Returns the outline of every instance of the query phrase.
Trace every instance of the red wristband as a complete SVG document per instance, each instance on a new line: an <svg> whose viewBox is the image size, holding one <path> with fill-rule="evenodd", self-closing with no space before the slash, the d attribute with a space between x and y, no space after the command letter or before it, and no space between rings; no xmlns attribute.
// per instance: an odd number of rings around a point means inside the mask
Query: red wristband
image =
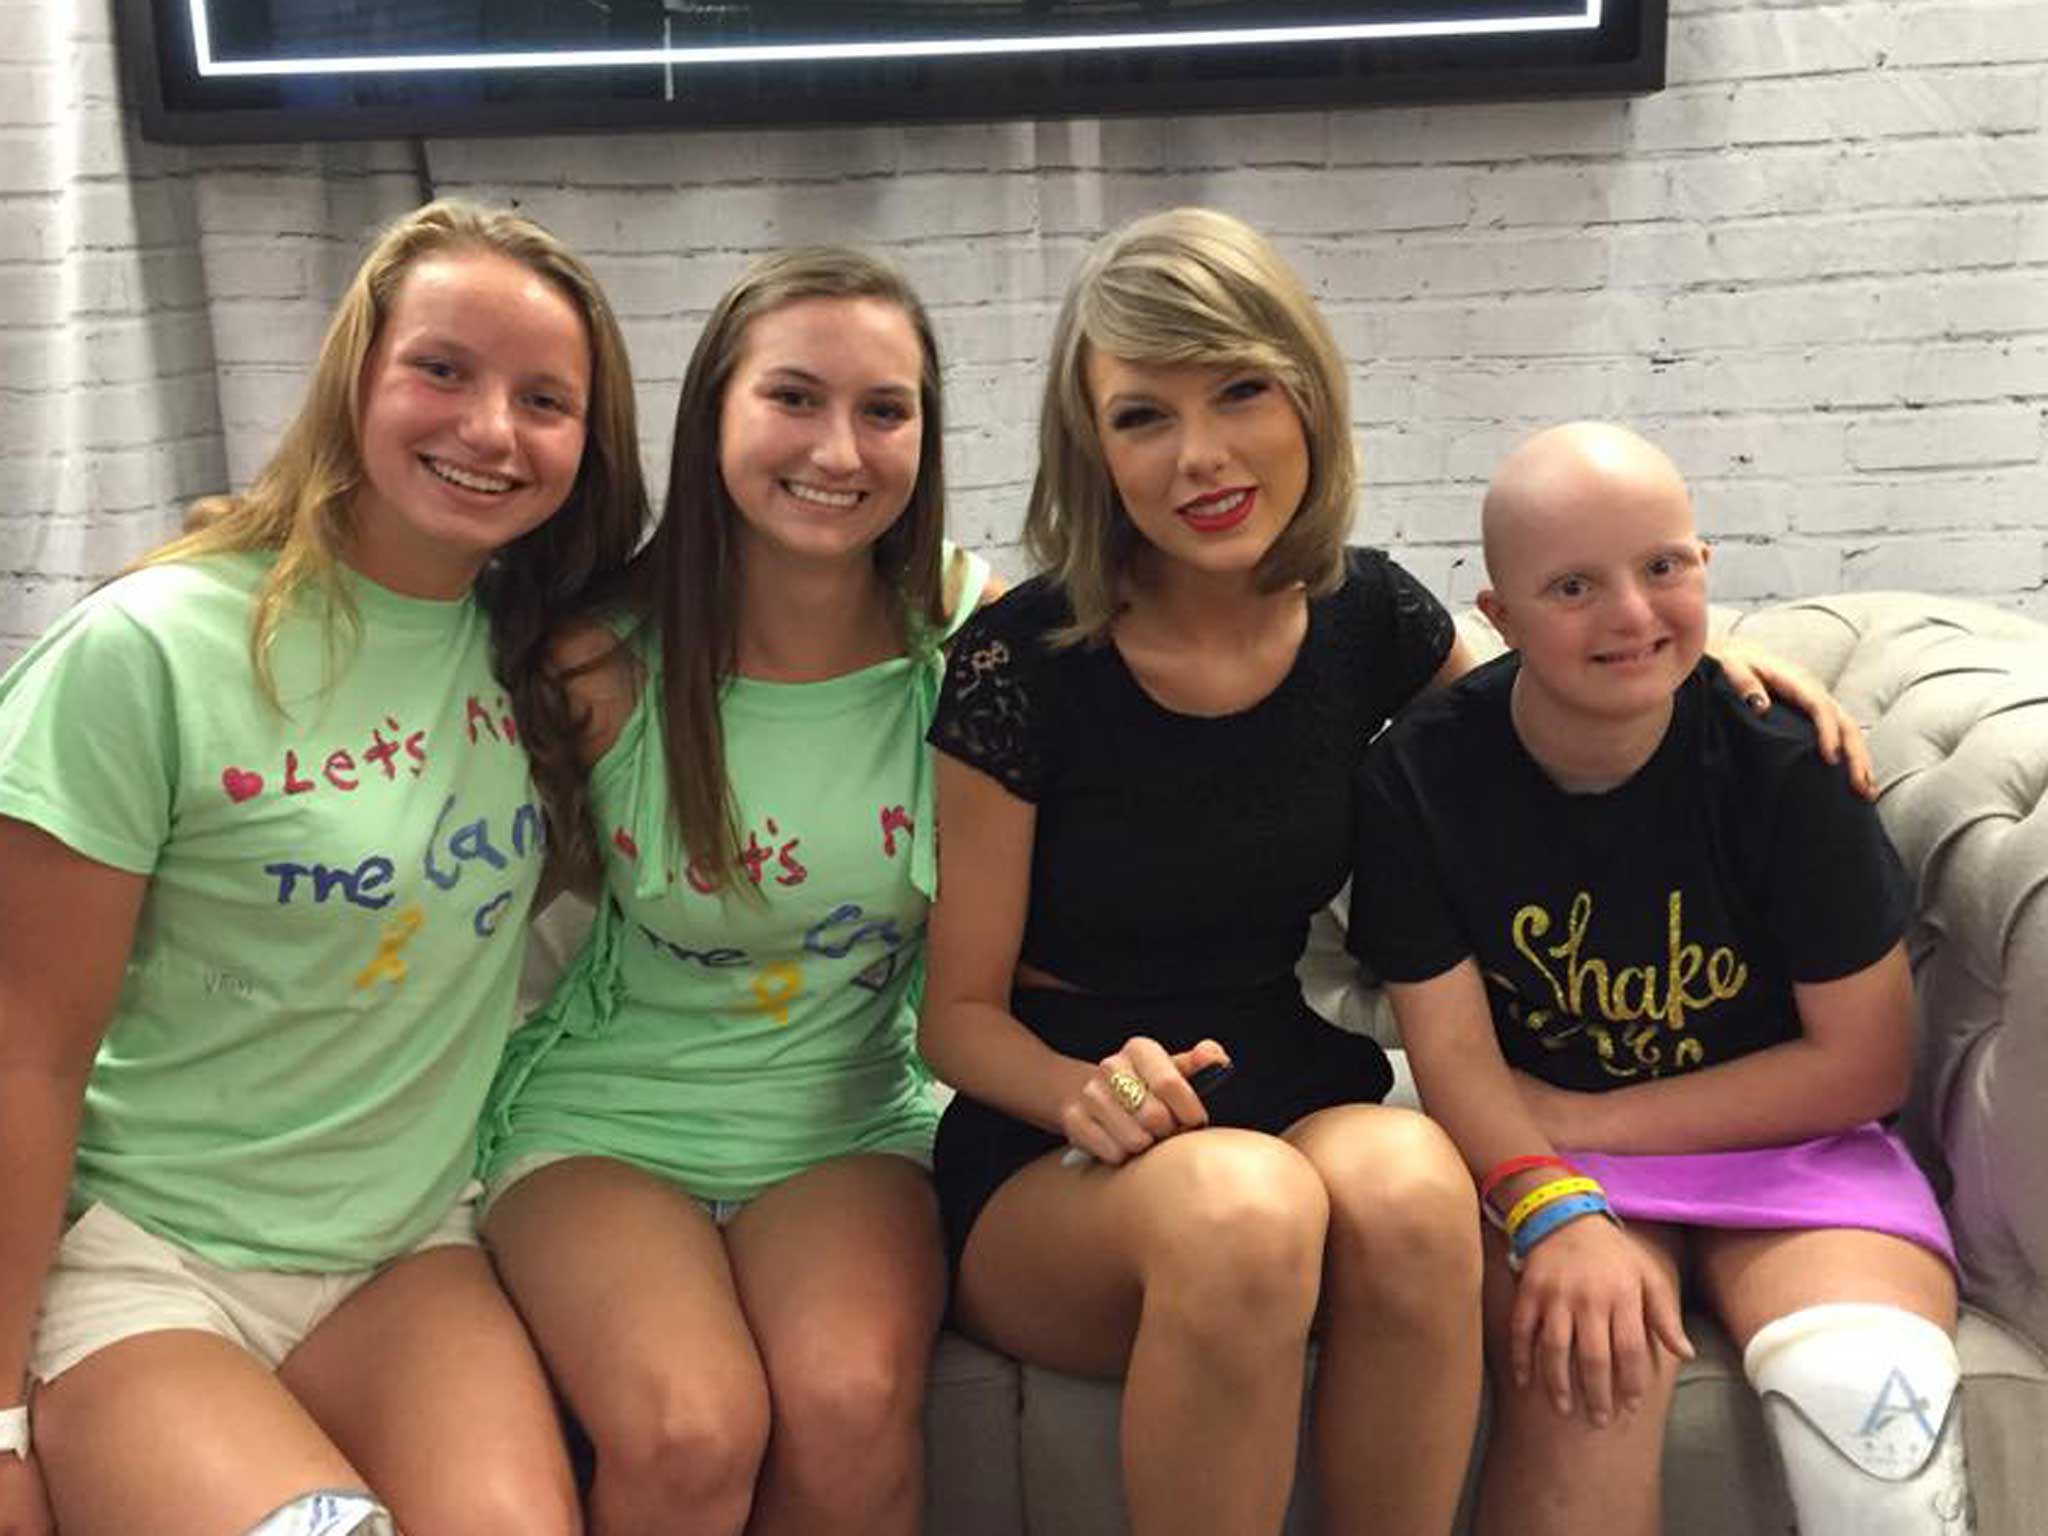
<svg viewBox="0 0 2048 1536"><path fill-rule="evenodd" d="M1483 1204L1499 1185L1518 1174L1541 1168L1554 1167L1570 1172L1575 1172L1565 1160L1554 1155L1524 1155L1509 1158L1494 1166L1479 1182L1478 1195Z"/></svg>

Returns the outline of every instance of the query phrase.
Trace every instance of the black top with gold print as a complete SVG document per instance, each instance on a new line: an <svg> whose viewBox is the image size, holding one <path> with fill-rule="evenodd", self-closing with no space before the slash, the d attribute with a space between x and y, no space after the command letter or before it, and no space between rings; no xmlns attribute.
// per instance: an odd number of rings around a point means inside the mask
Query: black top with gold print
<svg viewBox="0 0 2048 1536"><path fill-rule="evenodd" d="M1800 1034L1791 984L1839 979L1878 961L1901 936L1911 911L1909 882L1871 807L1852 793L1842 772L1818 757L1809 721L1781 706L1760 717L1739 698L1714 662L1704 659L1676 693L1673 720L1655 754L1628 782L1599 795L1562 792L1524 750L1510 722L1509 699L1520 659L1510 653L1414 707L1377 742L1359 776L1359 848L1350 945L1383 979L1425 981L1473 954L1483 973L1505 1059L1559 1087L1594 1091L1729 1060Z"/></svg>

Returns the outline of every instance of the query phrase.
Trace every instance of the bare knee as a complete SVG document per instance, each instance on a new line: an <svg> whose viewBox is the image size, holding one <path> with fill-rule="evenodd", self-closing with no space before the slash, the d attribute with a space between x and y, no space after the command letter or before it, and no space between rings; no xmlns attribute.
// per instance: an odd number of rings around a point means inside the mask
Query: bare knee
<svg viewBox="0 0 2048 1536"><path fill-rule="evenodd" d="M603 1508L643 1519L658 1511L691 1511L702 1530L739 1529L744 1522L769 1439L769 1401L765 1380L756 1374L710 1380L689 1378L645 1382L622 1394L588 1425L598 1462L595 1501Z"/></svg>
<svg viewBox="0 0 2048 1536"><path fill-rule="evenodd" d="M499 1469L497 1475L470 1470L442 1497L439 1512L429 1517L411 1516L408 1521L439 1536L579 1536L582 1526L574 1488L564 1464L558 1478L544 1479L509 1468Z"/></svg>
<svg viewBox="0 0 2048 1536"><path fill-rule="evenodd" d="M775 1454L777 1474L818 1495L863 1503L862 1490L893 1489L914 1474L924 1390L923 1354L875 1340L852 1340L837 1347L814 1350L793 1370L780 1371L772 1386Z"/></svg>
<svg viewBox="0 0 2048 1536"><path fill-rule="evenodd" d="M1361 1289L1383 1304L1471 1314L1480 1292L1482 1265L1477 1201L1471 1178L1449 1137L1431 1120L1410 1110L1377 1110L1304 1147L1328 1185L1331 1210L1330 1249L1349 1287Z"/></svg>
<svg viewBox="0 0 2048 1536"><path fill-rule="evenodd" d="M1147 1317L1167 1313L1195 1333L1240 1336L1249 1328L1306 1335L1320 1289L1323 1249L1330 1213L1324 1185L1304 1158L1279 1139L1244 1132L1208 1131L1171 1139L1145 1155L1161 1162L1144 1194L1146 1231L1142 1264Z"/></svg>

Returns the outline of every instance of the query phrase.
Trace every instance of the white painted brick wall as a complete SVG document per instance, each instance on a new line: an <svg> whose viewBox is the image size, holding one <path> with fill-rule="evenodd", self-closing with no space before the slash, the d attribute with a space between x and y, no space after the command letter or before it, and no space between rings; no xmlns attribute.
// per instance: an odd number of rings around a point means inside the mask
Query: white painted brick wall
<svg viewBox="0 0 2048 1536"><path fill-rule="evenodd" d="M135 154L118 97L114 43L103 6L41 2L0 4L0 661L4 661L102 575L162 540L188 498L222 484L225 466L213 385L212 350L185 159L174 153Z"/></svg>
<svg viewBox="0 0 2048 1536"><path fill-rule="evenodd" d="M2035 0L1672 0L1670 88L1649 98L1236 116L429 143L438 189L519 204L587 254L612 293L635 352L650 473L661 480L677 380L705 310L752 254L792 240L853 239L883 248L908 269L933 307L949 362L954 531L1014 572L1044 345L1062 285L1093 235L1133 214L1180 199L1215 202L1272 231L1320 296L1351 360L1367 485L1357 524L1455 602L1480 585L1471 529L1486 469L1521 432L1566 415L1603 414L1635 422L1668 446L1695 481L1720 596L1737 601L1847 587L1912 586L1983 595L2048 617L2048 9ZM411 156L403 144L174 149L139 144L119 119L105 1L0 0L0 637L4 660L90 580L163 533L191 493L247 480L292 408L308 355L369 228L412 202Z"/></svg>

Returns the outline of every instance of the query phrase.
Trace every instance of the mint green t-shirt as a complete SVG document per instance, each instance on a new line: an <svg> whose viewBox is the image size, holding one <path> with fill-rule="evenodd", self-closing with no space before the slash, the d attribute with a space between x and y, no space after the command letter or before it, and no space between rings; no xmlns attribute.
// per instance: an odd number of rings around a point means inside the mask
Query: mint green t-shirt
<svg viewBox="0 0 2048 1536"><path fill-rule="evenodd" d="M330 687L320 596L305 596L280 627L271 651L284 714L260 693L249 653L251 602L272 556L255 553L205 557L128 574L84 600L0 680L0 813L38 826L90 859L150 877L120 995L88 1080L72 1190L73 1209L101 1199L139 1224L225 1267L331 1271L375 1264L409 1248L443 1217L473 1171L475 1122L513 1017L517 969L542 854L541 822L507 700L491 674L487 619L473 601L410 600L348 575L362 623L359 647L339 646Z"/></svg>
<svg viewBox="0 0 2048 1536"><path fill-rule="evenodd" d="M649 678L618 739L592 770L592 807L606 852L605 890L589 940L547 1004L512 1040L484 1128L486 1177L527 1153L608 1155L663 1175L703 1199L743 1199L831 1157L878 1150L928 1157L937 1109L915 1054L915 1019L923 978L923 927L934 878L929 728L942 661L933 648L815 684L730 679L720 706L728 771L741 821L742 878L761 901L708 891L687 866L671 868L657 648L636 636ZM949 632L971 612L988 572L968 555Z"/></svg>

